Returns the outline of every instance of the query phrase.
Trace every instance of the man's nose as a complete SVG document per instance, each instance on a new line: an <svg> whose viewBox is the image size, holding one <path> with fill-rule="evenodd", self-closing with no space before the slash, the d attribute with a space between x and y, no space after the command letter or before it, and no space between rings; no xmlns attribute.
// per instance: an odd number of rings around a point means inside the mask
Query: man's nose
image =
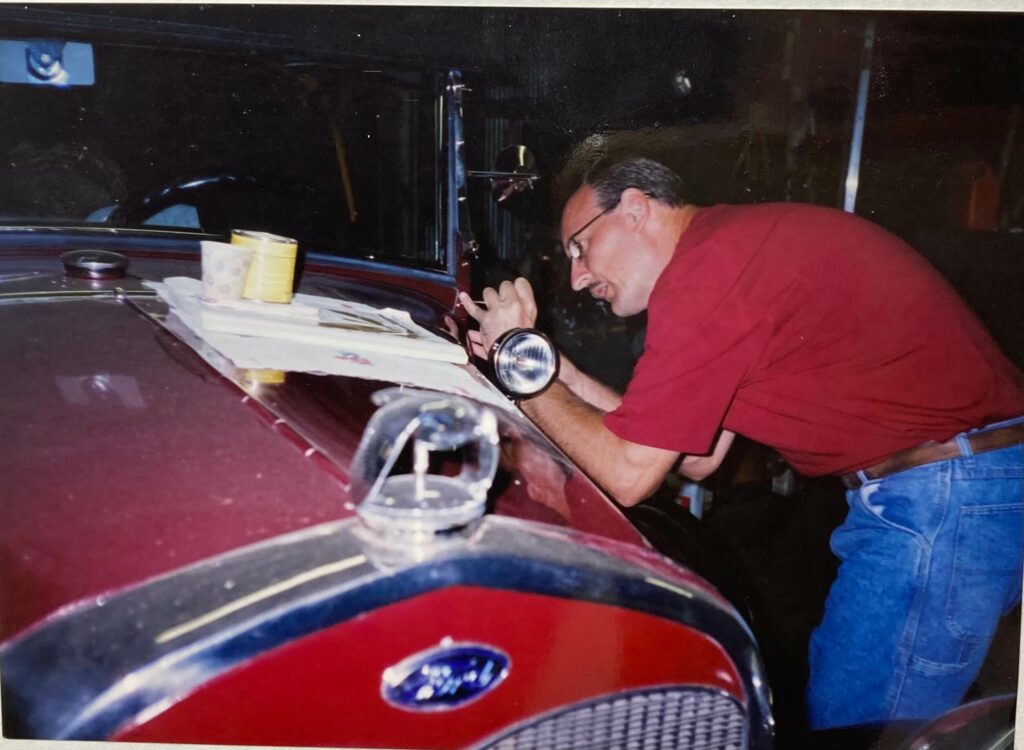
<svg viewBox="0 0 1024 750"><path fill-rule="evenodd" d="M589 285L592 277L583 260L571 259L571 273L570 277L572 289L577 292L586 289Z"/></svg>

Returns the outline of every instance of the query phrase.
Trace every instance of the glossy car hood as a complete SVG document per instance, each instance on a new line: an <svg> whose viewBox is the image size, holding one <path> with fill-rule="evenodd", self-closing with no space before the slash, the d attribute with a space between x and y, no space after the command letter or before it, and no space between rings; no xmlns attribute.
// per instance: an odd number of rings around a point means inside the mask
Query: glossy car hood
<svg viewBox="0 0 1024 750"><path fill-rule="evenodd" d="M241 546L354 513L349 495L348 464L374 407L369 397L387 382L289 372L283 383L260 383L257 394L218 372L177 336L143 312L162 304L150 298L120 297L98 288L92 296L62 296L56 292L88 291L88 283L63 280L53 257L0 268L0 273L28 274L0 285L0 382L5 390L0 401L0 577L0 638L4 639L77 600L101 595ZM592 532L622 542L639 542L640 536L605 497L521 417L503 419L502 465L492 489L491 512ZM134 260L133 270L142 278L198 274L194 261ZM333 278L309 276L307 284L335 285ZM140 288L138 277L124 286Z"/></svg>

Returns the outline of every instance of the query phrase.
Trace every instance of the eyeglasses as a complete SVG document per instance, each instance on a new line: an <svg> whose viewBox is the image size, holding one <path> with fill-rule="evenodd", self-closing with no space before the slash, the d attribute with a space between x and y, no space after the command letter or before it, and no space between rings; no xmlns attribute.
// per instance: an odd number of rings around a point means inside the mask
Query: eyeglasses
<svg viewBox="0 0 1024 750"><path fill-rule="evenodd" d="M570 260L582 260L583 253L583 249L576 238L599 219L617 208L620 201L616 202L596 215L571 235L564 244L564 252Z"/></svg>

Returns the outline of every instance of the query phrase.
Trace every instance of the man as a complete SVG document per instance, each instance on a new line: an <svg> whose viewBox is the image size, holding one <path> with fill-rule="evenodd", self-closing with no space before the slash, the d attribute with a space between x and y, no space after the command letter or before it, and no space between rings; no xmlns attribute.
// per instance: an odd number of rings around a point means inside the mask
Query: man
<svg viewBox="0 0 1024 750"><path fill-rule="evenodd" d="M975 677L999 617L1020 601L1024 416L1022 375L1007 361L970 311L932 268L900 240L860 218L831 209L793 204L698 207L686 203L678 176L656 162L636 158L593 169L563 208L560 237L572 265L571 286L605 300L619 317L649 311L645 348L625 395L620 397L563 360L559 383L521 408L619 503L632 506L650 494L673 467L699 481L717 468L737 433L775 448L797 470L808 475L841 474L848 487L849 516L831 540L842 565L811 643L808 706L813 729L935 715L957 704ZM508 328L533 326L537 310L528 281L519 279L483 292L486 310L462 294L461 301L481 326L469 336L478 355Z"/></svg>

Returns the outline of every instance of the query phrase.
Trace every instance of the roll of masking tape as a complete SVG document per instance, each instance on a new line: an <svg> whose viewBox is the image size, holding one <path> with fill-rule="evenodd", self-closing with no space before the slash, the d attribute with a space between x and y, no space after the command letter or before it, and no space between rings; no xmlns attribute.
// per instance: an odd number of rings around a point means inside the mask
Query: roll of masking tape
<svg viewBox="0 0 1024 750"><path fill-rule="evenodd" d="M253 253L243 293L244 298L265 302L280 303L290 303L292 296L297 250L297 241L265 232L246 230L233 230L231 237L232 244L252 249Z"/></svg>
<svg viewBox="0 0 1024 750"><path fill-rule="evenodd" d="M265 369L250 369L242 372L242 380L250 384L276 385L285 383L287 373L281 370Z"/></svg>

